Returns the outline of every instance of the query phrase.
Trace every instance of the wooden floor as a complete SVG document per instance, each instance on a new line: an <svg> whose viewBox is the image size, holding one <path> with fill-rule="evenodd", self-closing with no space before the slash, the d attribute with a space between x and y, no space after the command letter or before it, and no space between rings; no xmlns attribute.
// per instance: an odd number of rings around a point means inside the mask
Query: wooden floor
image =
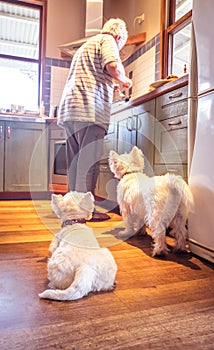
<svg viewBox="0 0 214 350"><path fill-rule="evenodd" d="M59 220L55 217L51 210L49 201L24 201L0 201L0 350L38 350L65 349L72 350L143 349L183 350L188 349L214 349L214 282L213 265L197 258L188 253L178 255L170 252L166 258L159 259L151 257L151 240L149 236L129 239L125 242L118 241L113 234L123 226L120 216L112 213L109 221L98 223L90 223L101 245L109 247L113 254L118 265L117 283L114 292L91 294L83 299L72 302L59 302L39 299L38 294L47 287L47 274L46 270L49 244L53 234L59 230L60 226ZM173 241L168 239L169 245L173 245Z"/></svg>

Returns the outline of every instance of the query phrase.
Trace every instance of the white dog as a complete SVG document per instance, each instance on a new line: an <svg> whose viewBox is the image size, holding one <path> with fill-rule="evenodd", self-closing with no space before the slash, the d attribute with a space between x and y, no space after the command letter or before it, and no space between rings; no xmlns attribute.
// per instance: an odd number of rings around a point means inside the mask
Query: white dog
<svg viewBox="0 0 214 350"><path fill-rule="evenodd" d="M109 158L109 162L110 168L116 178L120 180L117 187L117 200L120 208L121 214L125 224L125 230L120 232L119 236L124 239L129 237L140 231L143 226L147 226L150 230L154 243L153 256L158 255L166 254L168 251L166 243L166 228L172 228L170 233L176 240L174 251L185 251L186 236L187 232L186 228L186 224L188 212L193 206L193 198L189 187L180 175L168 174L160 176L149 177L143 173L144 169L144 159L142 151L135 146L129 154L125 153L119 156L115 151L110 151Z"/></svg>
<svg viewBox="0 0 214 350"><path fill-rule="evenodd" d="M94 196L89 192L85 193L75 192L68 192L65 196L52 194L52 199L51 204L53 209L57 216L61 218L62 228L55 236L51 244L49 249L52 255L48 262L48 277L50 282L49 286L55 289L50 289L39 294L40 298L46 298L58 300L75 300L84 297L90 292L95 292L111 290L114 288L117 269L117 266L111 252L106 248L100 248L91 228L84 223L91 218L94 207Z"/></svg>

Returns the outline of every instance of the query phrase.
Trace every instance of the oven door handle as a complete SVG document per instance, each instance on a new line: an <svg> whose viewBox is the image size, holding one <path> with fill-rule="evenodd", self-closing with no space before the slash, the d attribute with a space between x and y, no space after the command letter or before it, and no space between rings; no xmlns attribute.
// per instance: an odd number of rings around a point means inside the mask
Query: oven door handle
<svg viewBox="0 0 214 350"><path fill-rule="evenodd" d="M66 140L57 140L53 142L55 143L53 144L64 144L62 145L66 144Z"/></svg>

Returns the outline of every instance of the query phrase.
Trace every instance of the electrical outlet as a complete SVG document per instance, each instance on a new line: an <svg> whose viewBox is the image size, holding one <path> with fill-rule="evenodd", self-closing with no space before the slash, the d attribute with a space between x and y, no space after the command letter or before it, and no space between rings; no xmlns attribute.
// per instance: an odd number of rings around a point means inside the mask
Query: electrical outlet
<svg viewBox="0 0 214 350"><path fill-rule="evenodd" d="M145 17L144 14L145 13L141 14L142 15L138 17L138 24L140 24L144 21Z"/></svg>

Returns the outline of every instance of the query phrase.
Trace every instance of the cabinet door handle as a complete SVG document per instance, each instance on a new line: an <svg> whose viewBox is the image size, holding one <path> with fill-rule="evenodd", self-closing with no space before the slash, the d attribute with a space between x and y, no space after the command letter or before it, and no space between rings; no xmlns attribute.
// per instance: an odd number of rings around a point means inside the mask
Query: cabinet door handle
<svg viewBox="0 0 214 350"><path fill-rule="evenodd" d="M7 138L10 139L11 133L11 128L9 125L7 128Z"/></svg>
<svg viewBox="0 0 214 350"><path fill-rule="evenodd" d="M183 122L179 119L176 119L176 120L169 122L168 123L169 126L173 126L181 124Z"/></svg>
<svg viewBox="0 0 214 350"><path fill-rule="evenodd" d="M169 168L166 170L170 173L174 173L174 174L178 173L178 169Z"/></svg>
<svg viewBox="0 0 214 350"><path fill-rule="evenodd" d="M3 135L3 126L1 124L0 129L0 139L2 139Z"/></svg>
<svg viewBox="0 0 214 350"><path fill-rule="evenodd" d="M169 99L178 98L176 97L180 97L184 94L181 92L176 92L178 93L174 93L169 96Z"/></svg>
<svg viewBox="0 0 214 350"><path fill-rule="evenodd" d="M138 115L133 115L132 120L132 129L133 131L137 131L139 127L138 122Z"/></svg>
<svg viewBox="0 0 214 350"><path fill-rule="evenodd" d="M130 117L127 118L126 126L128 131L132 131L132 118Z"/></svg>
<svg viewBox="0 0 214 350"><path fill-rule="evenodd" d="M139 131L141 129L142 125L142 121L140 117L136 116L137 118L137 130Z"/></svg>

